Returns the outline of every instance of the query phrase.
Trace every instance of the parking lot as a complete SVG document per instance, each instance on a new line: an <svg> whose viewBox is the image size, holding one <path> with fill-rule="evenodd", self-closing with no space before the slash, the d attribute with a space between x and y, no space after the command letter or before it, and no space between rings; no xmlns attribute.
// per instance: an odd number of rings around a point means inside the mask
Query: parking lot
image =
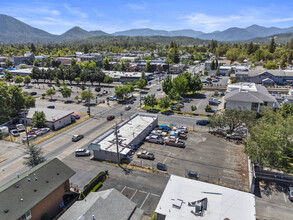
<svg viewBox="0 0 293 220"><path fill-rule="evenodd" d="M257 219L260 220L274 219L275 220L283 220L292 219L292 213L293 203L288 199L289 195L288 185L280 185L275 183L263 182L263 181L256 184L255 196L256 202L256 207Z"/></svg>
<svg viewBox="0 0 293 220"><path fill-rule="evenodd" d="M243 151L243 146L234 144L225 140L212 135L208 133L193 132L189 130L188 138L185 142L187 147L183 148L179 148L170 146L151 143L146 142L139 148L138 152L145 150L154 153L156 159L152 160L141 159L134 155L131 164L138 166L147 167L155 169L158 162L167 165L167 173L186 177L187 171L193 171L197 172L200 180L216 183L233 188L248 191L248 169L247 158Z"/></svg>

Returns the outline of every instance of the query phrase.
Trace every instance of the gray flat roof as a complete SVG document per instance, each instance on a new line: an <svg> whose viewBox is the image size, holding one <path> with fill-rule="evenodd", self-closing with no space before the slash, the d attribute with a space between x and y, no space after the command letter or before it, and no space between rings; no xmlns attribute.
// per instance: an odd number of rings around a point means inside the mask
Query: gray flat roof
<svg viewBox="0 0 293 220"><path fill-rule="evenodd" d="M142 114L138 113L138 114L133 115L130 119L123 122L118 126L119 146L119 152L122 154L126 154L128 153L127 148L128 150L129 145L137 135L138 135L157 119L157 115L151 114ZM116 140L116 136L114 132L114 129L109 130L109 131L99 138L93 141L90 146L90 149L94 149L91 145L95 146L99 145L99 149L101 150L113 152L117 152Z"/></svg>
<svg viewBox="0 0 293 220"><path fill-rule="evenodd" d="M253 194L248 193L212 184L185 178L173 175L171 175L166 187L156 208L155 212L166 216L165 220L176 220L180 219L189 220L201 219L206 220L222 220L226 218L228 219L247 220L255 220L256 211L255 210L255 199ZM190 211L195 211L195 207L188 206L188 202L194 202L202 199L207 197L207 209L204 213L204 217L196 216Z"/></svg>
<svg viewBox="0 0 293 220"><path fill-rule="evenodd" d="M37 108L30 108L29 110L26 118L31 119L36 111L43 111L45 114L47 123L48 122L55 122L69 115L74 113L75 112L61 110L45 108L41 108L35 107Z"/></svg>

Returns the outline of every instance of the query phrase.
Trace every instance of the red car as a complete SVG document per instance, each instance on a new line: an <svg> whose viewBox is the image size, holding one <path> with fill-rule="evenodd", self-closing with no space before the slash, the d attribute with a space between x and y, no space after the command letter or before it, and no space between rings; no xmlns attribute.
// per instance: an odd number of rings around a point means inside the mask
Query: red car
<svg viewBox="0 0 293 220"><path fill-rule="evenodd" d="M108 121L110 121L114 119L116 117L113 115L108 115L107 118Z"/></svg>
<svg viewBox="0 0 293 220"><path fill-rule="evenodd" d="M74 119L80 119L80 116L76 114L74 114L72 115L76 118Z"/></svg>

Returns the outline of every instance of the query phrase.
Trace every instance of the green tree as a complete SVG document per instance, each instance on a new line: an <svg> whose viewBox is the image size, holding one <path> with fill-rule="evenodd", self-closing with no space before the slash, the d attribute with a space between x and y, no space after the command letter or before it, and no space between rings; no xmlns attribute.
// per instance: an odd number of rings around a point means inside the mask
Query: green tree
<svg viewBox="0 0 293 220"><path fill-rule="evenodd" d="M276 45L274 37L273 36L269 45L269 49L268 47L270 53L274 53L276 49Z"/></svg>
<svg viewBox="0 0 293 220"><path fill-rule="evenodd" d="M113 83L113 78L107 75L106 75L104 79L104 83L110 84Z"/></svg>
<svg viewBox="0 0 293 220"><path fill-rule="evenodd" d="M76 64L76 60L72 57L71 62L71 66L74 66Z"/></svg>
<svg viewBox="0 0 293 220"><path fill-rule="evenodd" d="M163 91L168 95L172 88L172 79L170 75L168 75L166 79L163 81L162 86Z"/></svg>
<svg viewBox="0 0 293 220"><path fill-rule="evenodd" d="M22 84L23 80L22 76L15 75L17 76L14 77L14 81L16 84L17 82L19 86L21 82Z"/></svg>
<svg viewBox="0 0 293 220"><path fill-rule="evenodd" d="M8 91L8 87L4 82L0 82L0 115L3 117L0 117L0 124L2 124L7 121L7 120L10 116L13 110L10 106L10 97Z"/></svg>
<svg viewBox="0 0 293 220"><path fill-rule="evenodd" d="M263 65L266 69L278 69L278 67L276 63L272 61L269 61Z"/></svg>
<svg viewBox="0 0 293 220"><path fill-rule="evenodd" d="M25 108L27 108L27 109L31 107L35 107L35 102L36 102L35 98L30 95L29 95L25 97Z"/></svg>
<svg viewBox="0 0 293 220"><path fill-rule="evenodd" d="M9 107L11 108L12 112L11 116L17 116L20 111L20 110L24 108L25 100L25 99L22 93L22 89L15 85L12 85L8 87L9 101Z"/></svg>
<svg viewBox="0 0 293 220"><path fill-rule="evenodd" d="M105 70L109 70L110 68L110 62L108 58L106 57L105 57L102 62L102 66Z"/></svg>
<svg viewBox="0 0 293 220"><path fill-rule="evenodd" d="M37 59L36 58L33 62L33 66L38 67L40 66L40 61Z"/></svg>
<svg viewBox="0 0 293 220"><path fill-rule="evenodd" d="M210 105L206 105L205 110L205 112L211 112L212 110L211 106Z"/></svg>
<svg viewBox="0 0 293 220"><path fill-rule="evenodd" d="M65 85L61 88L60 87L60 91L63 97L65 98L69 98L71 96L72 90Z"/></svg>
<svg viewBox="0 0 293 220"><path fill-rule="evenodd" d="M171 61L171 63L178 64L180 62L180 58L178 48L176 43L172 41L171 40L170 47L167 57L168 61Z"/></svg>
<svg viewBox="0 0 293 220"><path fill-rule="evenodd" d="M31 168L37 166L37 165L42 163L46 161L45 157L43 155L42 149L38 147L35 145L30 145L32 146L27 146L26 152L25 153L29 156L24 157L25 161L24 160L24 165L25 165Z"/></svg>
<svg viewBox="0 0 293 220"><path fill-rule="evenodd" d="M113 71L117 71L118 69L117 65L115 65L117 64L113 65Z"/></svg>
<svg viewBox="0 0 293 220"><path fill-rule="evenodd" d="M51 96L51 101L53 99L53 95L57 94L56 93L56 90L54 89L48 89L46 92L47 95L50 96Z"/></svg>
<svg viewBox="0 0 293 220"><path fill-rule="evenodd" d="M13 64L11 60L9 59L11 58L7 58L5 62L5 66L8 68L12 66Z"/></svg>
<svg viewBox="0 0 293 220"><path fill-rule="evenodd" d="M145 97L144 104L146 106L151 106L153 108L157 103L157 101L155 97L155 94L151 94L153 95L149 95Z"/></svg>
<svg viewBox="0 0 293 220"><path fill-rule="evenodd" d="M35 127L41 128L45 126L46 120L46 116L44 112L42 111L35 111L35 112L32 118L32 126Z"/></svg>
<svg viewBox="0 0 293 220"><path fill-rule="evenodd" d="M172 83L173 87L175 90L180 96L185 95L188 90L188 81L184 75L180 74L180 75L175 78L174 78Z"/></svg>
<svg viewBox="0 0 293 220"><path fill-rule="evenodd" d="M152 68L149 60L146 61L145 70L147 72L151 72L152 70Z"/></svg>
<svg viewBox="0 0 293 220"><path fill-rule="evenodd" d="M91 90L89 91L87 90L83 90L81 93L81 99L84 100L88 100L88 98L93 99L94 97L94 96Z"/></svg>
<svg viewBox="0 0 293 220"><path fill-rule="evenodd" d="M292 105L288 103L284 103L280 109L279 110L279 111L284 118L286 118L290 116L293 116L293 107Z"/></svg>
<svg viewBox="0 0 293 220"><path fill-rule="evenodd" d="M32 53L35 53L36 52L36 48L34 44L32 42L30 45L30 49Z"/></svg>
<svg viewBox="0 0 293 220"><path fill-rule="evenodd" d="M141 89L143 89L146 85L146 80L142 78L140 78L136 83L138 88Z"/></svg>
<svg viewBox="0 0 293 220"><path fill-rule="evenodd" d="M197 107L192 105L191 107L191 111L196 111L197 109Z"/></svg>
<svg viewBox="0 0 293 220"><path fill-rule="evenodd" d="M31 82L31 77L28 75L27 74L24 78L24 84L26 84L28 86Z"/></svg>
<svg viewBox="0 0 293 220"><path fill-rule="evenodd" d="M126 71L126 67L122 59L119 66L119 69L122 71Z"/></svg>
<svg viewBox="0 0 293 220"><path fill-rule="evenodd" d="M12 79L13 79L13 77L10 71L6 70L5 69L4 74L5 80L8 81Z"/></svg>
<svg viewBox="0 0 293 220"><path fill-rule="evenodd" d="M57 76L56 78L55 76L54 80L57 87L60 87L61 85L60 81Z"/></svg>
<svg viewBox="0 0 293 220"><path fill-rule="evenodd" d="M190 83L189 88L190 86L189 90L194 94L196 92L201 90L203 86L202 82L199 75L197 74L195 74L191 79L189 85Z"/></svg>
<svg viewBox="0 0 293 220"><path fill-rule="evenodd" d="M160 108L164 109L168 109L170 107L171 103L171 99L167 96L165 97L164 97L159 100L159 104Z"/></svg>

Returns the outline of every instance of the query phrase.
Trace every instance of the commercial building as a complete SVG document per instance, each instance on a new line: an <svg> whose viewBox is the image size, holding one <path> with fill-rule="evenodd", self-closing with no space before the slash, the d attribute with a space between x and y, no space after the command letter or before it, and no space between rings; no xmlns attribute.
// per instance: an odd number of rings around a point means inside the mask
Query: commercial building
<svg viewBox="0 0 293 220"><path fill-rule="evenodd" d="M33 116L36 111L41 112L41 111L44 112L46 121L45 125L53 130L56 130L61 128L64 127L72 122L71 119L71 115L75 112L60 110L45 108L30 108L26 117L26 121L27 125L31 125Z"/></svg>
<svg viewBox="0 0 293 220"><path fill-rule="evenodd" d="M136 81L140 79L142 75L142 72L130 72L112 71L104 71L106 75L112 77L115 82L129 82ZM149 79L153 76L153 73L145 73L145 77Z"/></svg>
<svg viewBox="0 0 293 220"><path fill-rule="evenodd" d="M117 163L119 157L120 161L125 159L130 160L131 150L138 147L139 143L157 126L158 122L158 118L156 114L137 113L121 123L117 127L118 135L118 142L116 138L116 132L114 128L110 130L100 137L95 140L89 145L89 149L93 150L94 158L98 160L103 160ZM117 148L117 142L118 143L118 149Z"/></svg>
<svg viewBox="0 0 293 220"><path fill-rule="evenodd" d="M58 220L80 220L84 219L109 220L140 220L143 214L143 210L137 207L135 203L131 201L126 197L118 191L115 188L110 189L98 192L92 192L87 196L85 200L75 202Z"/></svg>
<svg viewBox="0 0 293 220"><path fill-rule="evenodd" d="M157 220L179 220L177 219L192 220L198 219L207 220L224 220L228 219L233 220L233 219L242 220L256 220L255 203L255 199L253 194L248 193L212 184L190 179L185 178L173 175L171 175L155 211L157 214Z"/></svg>
<svg viewBox="0 0 293 220"><path fill-rule="evenodd" d="M54 159L40 164L14 179L0 188L0 219L7 220L29 220L40 220L45 215L49 217L54 217L59 213L60 209L66 202L63 198L65 194L70 192L69 178L73 176L76 173L58 159Z"/></svg>
<svg viewBox="0 0 293 220"><path fill-rule="evenodd" d="M254 69L249 69L249 71L240 71L235 73L235 77L238 82L249 82L261 84L267 84L271 85L278 84L282 85L285 84L292 84L293 80L293 70L284 70L280 69L276 70L268 70L261 68L258 68Z"/></svg>
<svg viewBox="0 0 293 220"><path fill-rule="evenodd" d="M264 86L258 85L254 83L239 83L237 84L232 84L228 85L225 97L225 109L234 109L253 110L259 112L261 111L263 106L266 106L275 108L279 108L280 107L275 97L270 94Z"/></svg>

